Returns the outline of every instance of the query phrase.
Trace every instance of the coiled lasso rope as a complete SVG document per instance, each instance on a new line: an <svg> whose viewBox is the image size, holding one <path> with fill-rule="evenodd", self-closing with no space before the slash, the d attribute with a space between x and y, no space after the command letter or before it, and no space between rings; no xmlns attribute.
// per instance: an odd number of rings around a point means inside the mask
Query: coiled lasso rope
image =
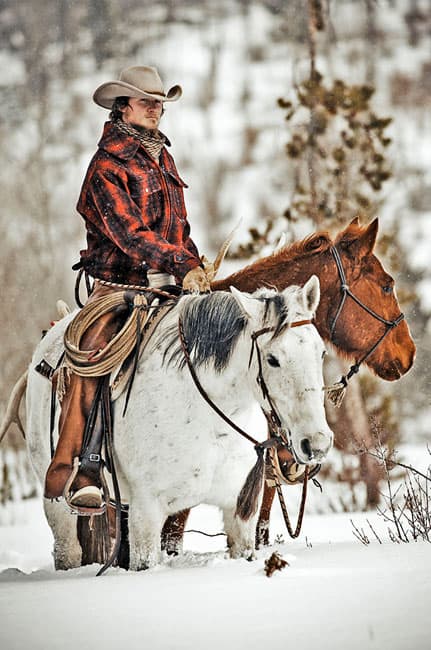
<svg viewBox="0 0 431 650"><path fill-rule="evenodd" d="M120 365L129 355L135 347L137 338L142 331L148 318L148 303L146 297L141 294L136 294L133 299L133 308L130 315L118 333L101 350L82 350L80 346L82 339L88 328L102 316L118 307L127 305L124 291L119 291L99 298L85 305L68 326L64 336L66 369L84 377L98 377L108 374ZM141 316L145 311L145 317Z"/></svg>

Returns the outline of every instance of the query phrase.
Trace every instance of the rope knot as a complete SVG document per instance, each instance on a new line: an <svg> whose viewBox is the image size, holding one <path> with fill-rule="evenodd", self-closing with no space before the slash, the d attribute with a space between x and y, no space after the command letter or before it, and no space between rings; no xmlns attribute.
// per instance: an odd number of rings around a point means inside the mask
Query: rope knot
<svg viewBox="0 0 431 650"><path fill-rule="evenodd" d="M347 385L347 380L349 379L355 374L359 372L360 364L358 363L356 363L352 365L347 376L346 383Z"/></svg>
<svg viewBox="0 0 431 650"><path fill-rule="evenodd" d="M259 459L260 458L263 456L263 455L265 451L265 448L263 444L259 443L254 446L254 448Z"/></svg>
<svg viewBox="0 0 431 650"><path fill-rule="evenodd" d="M345 395L348 383L348 379L343 375L340 379L340 381L332 385L323 387L323 391L327 392L328 398L336 408L340 407Z"/></svg>

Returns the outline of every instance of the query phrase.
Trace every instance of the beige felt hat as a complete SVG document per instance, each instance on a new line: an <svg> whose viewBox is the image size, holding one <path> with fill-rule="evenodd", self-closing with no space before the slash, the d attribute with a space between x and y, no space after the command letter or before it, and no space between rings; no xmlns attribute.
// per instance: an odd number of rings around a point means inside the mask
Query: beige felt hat
<svg viewBox="0 0 431 650"><path fill-rule="evenodd" d="M121 73L119 80L105 83L98 87L94 93L93 98L96 104L105 108L110 109L115 98L122 96L140 98L157 99L165 102L178 100L182 94L182 88L178 84L172 87L165 93L161 79L156 68L148 66L135 66L124 69Z"/></svg>

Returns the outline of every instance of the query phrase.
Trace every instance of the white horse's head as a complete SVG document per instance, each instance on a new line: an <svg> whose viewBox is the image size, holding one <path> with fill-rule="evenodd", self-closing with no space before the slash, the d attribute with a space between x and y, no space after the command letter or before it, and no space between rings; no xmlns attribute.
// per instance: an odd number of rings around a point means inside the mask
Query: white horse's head
<svg viewBox="0 0 431 650"><path fill-rule="evenodd" d="M323 377L323 358L325 350L322 340L311 321L319 302L320 296L319 279L313 275L303 287L290 286L281 293L264 289L252 294L242 293L232 287L232 292L248 321L247 332L252 340L254 335L256 348L253 355L249 371L254 393L266 414L275 411L282 434L289 442L297 462L303 464L319 463L324 459L333 443L333 433L327 423L324 408ZM262 391L262 381L256 381L261 372L264 385Z"/></svg>

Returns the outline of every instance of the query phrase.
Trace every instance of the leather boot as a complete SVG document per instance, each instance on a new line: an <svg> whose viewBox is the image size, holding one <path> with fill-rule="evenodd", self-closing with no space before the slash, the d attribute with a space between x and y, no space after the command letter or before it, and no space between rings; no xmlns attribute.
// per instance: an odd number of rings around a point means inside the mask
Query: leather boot
<svg viewBox="0 0 431 650"><path fill-rule="evenodd" d="M46 498L56 498L62 496L65 485L72 472L74 458L80 456L86 422L92 406L97 389L99 378L83 377L73 374L69 378L66 393L62 402L59 423L59 438L54 456L46 474L44 494ZM127 316L127 308L120 312L116 311L105 314L89 328L82 340L82 350L97 350L103 347L121 328ZM75 493L76 505L95 507L99 485L94 477L79 471L71 487L72 492L81 491L79 495ZM95 282L95 288L88 301L89 302L116 290ZM99 417L96 426L101 426ZM82 488L89 488L94 487L81 492Z"/></svg>

